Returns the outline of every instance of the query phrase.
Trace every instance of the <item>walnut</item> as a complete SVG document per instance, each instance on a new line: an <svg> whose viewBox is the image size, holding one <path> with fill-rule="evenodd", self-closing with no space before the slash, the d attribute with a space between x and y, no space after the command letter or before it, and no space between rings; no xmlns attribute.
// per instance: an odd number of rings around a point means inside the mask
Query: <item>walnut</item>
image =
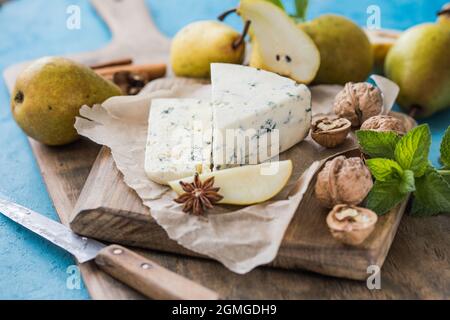
<svg viewBox="0 0 450 320"><path fill-rule="evenodd" d="M347 158L344 156L339 156L326 162L323 168L318 174L315 189L316 197L322 205L331 209L334 205L343 203L353 205L357 205L363 201L372 187L373 183L370 172L361 159L357 157Z"/></svg>
<svg viewBox="0 0 450 320"><path fill-rule="evenodd" d="M326 221L332 235L336 239L346 244L353 245L360 245L372 232L378 219L377 215L372 211L368 209L345 204L338 204L332 209L328 215Z"/></svg>
<svg viewBox="0 0 450 320"><path fill-rule="evenodd" d="M343 143L351 129L351 125L350 121L344 118L340 118L335 116L319 116L313 119L311 127L311 137L319 144L325 147L329 148L333 148Z"/></svg>
<svg viewBox="0 0 450 320"><path fill-rule="evenodd" d="M405 134L407 130L401 120L395 117L386 115L377 115L379 116L374 116L368 119L362 124L360 130L386 131L393 131L401 135Z"/></svg>
<svg viewBox="0 0 450 320"><path fill-rule="evenodd" d="M334 113L340 117L346 118L351 122L353 127L359 127L364 121L373 116L381 114L383 103L383 98L380 89L366 82L360 83L352 83L350 82L345 85L344 89L337 94L334 101Z"/></svg>

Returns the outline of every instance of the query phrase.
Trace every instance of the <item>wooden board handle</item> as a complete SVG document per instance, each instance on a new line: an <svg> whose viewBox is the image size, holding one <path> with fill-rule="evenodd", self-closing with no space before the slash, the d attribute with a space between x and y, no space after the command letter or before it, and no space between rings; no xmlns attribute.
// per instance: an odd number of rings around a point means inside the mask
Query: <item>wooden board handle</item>
<svg viewBox="0 0 450 320"><path fill-rule="evenodd" d="M151 35L154 40L162 39L166 41L166 37L161 34L154 23L150 13L150 8L146 5L145 0L91 0L91 2L107 24L111 31L113 38L118 38L118 40L125 43L142 40Z"/></svg>
<svg viewBox="0 0 450 320"><path fill-rule="evenodd" d="M117 279L135 289L150 298L155 299L178 300L216 300L220 297L217 293L175 273L119 245L110 245L100 251L96 258L96 263L101 269Z"/></svg>

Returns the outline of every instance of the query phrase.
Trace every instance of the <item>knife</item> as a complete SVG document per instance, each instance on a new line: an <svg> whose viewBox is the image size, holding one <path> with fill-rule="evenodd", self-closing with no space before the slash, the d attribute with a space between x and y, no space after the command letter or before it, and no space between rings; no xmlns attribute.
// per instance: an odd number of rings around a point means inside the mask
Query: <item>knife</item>
<svg viewBox="0 0 450 320"><path fill-rule="evenodd" d="M0 212L12 220L62 248L72 254L80 264L93 260L104 271L116 279L128 285L148 297L153 299L182 300L219 300L219 294L175 273L119 245L111 245L107 246L95 240L80 236L74 233L67 227L32 210L9 201L0 199Z"/></svg>

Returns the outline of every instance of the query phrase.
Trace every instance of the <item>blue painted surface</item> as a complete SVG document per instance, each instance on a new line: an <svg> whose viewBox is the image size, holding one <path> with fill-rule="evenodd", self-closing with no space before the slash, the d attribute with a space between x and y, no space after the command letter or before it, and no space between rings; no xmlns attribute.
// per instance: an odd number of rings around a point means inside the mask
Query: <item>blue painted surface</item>
<svg viewBox="0 0 450 320"><path fill-rule="evenodd" d="M0 7L0 71L11 64L45 55L58 55L91 50L102 47L110 41L109 30L86 0L61 0L57 1L41 0L16 0ZM71 290L67 288L67 268L74 263L72 258L66 253L13 223L0 214L0 299L85 299L90 298L83 285L80 290ZM56 220L57 216L48 196L26 138L12 119L9 109L9 97L2 77L0 81L0 197L10 199L43 213ZM311 0L308 18L312 18L326 12L343 14L353 19L361 25L365 24L367 6L375 4L381 8L382 28L405 29L415 24L434 20L434 14L447 0L426 1L398 0L394 1L384 0ZM201 19L213 19L221 12L236 5L237 1L231 0L146 0L152 9L153 17L162 32L172 37L181 27L190 22ZM437 165L439 142L444 131L450 122L450 111L445 111L427 120L432 129L433 141L431 159ZM66 30L66 7L75 3L81 7L82 25L81 30ZM231 17L226 21L237 28L242 27L238 17ZM292 9L292 1L286 0L285 6Z"/></svg>

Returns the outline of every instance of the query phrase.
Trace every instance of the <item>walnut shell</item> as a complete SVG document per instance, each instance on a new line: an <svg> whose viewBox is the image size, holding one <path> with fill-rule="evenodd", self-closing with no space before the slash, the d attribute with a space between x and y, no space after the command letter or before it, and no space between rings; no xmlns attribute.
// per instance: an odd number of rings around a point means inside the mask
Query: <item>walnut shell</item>
<svg viewBox="0 0 450 320"><path fill-rule="evenodd" d="M378 217L374 212L368 209L344 204L340 204L333 207L333 208L328 215L326 221L332 235L336 239L346 244L353 245L359 245L371 234L375 227Z"/></svg>
<svg viewBox="0 0 450 320"><path fill-rule="evenodd" d="M313 119L311 127L311 136L314 141L323 146L329 148L333 148L343 143L351 129L351 125L350 121L344 118L335 117L331 116L320 116Z"/></svg>
<svg viewBox="0 0 450 320"><path fill-rule="evenodd" d="M385 115L378 115L370 118L365 121L361 126L360 130L386 131L393 131L403 136L407 131L402 121L396 117Z"/></svg>
<svg viewBox="0 0 450 320"><path fill-rule="evenodd" d="M379 115L382 111L383 103L383 98L380 89L368 83L364 82L362 83L347 83L342 91L341 91L336 95L333 106L334 112L337 116L346 118L351 122L353 127L359 127L364 121L373 116Z"/></svg>
<svg viewBox="0 0 450 320"><path fill-rule="evenodd" d="M327 161L322 169L317 176L317 180L315 186L315 191L316 197L324 207L331 208L337 204L344 204L356 205L362 202L369 192L373 185L371 174L361 158L356 157L348 158L344 156L338 156L331 160Z"/></svg>

